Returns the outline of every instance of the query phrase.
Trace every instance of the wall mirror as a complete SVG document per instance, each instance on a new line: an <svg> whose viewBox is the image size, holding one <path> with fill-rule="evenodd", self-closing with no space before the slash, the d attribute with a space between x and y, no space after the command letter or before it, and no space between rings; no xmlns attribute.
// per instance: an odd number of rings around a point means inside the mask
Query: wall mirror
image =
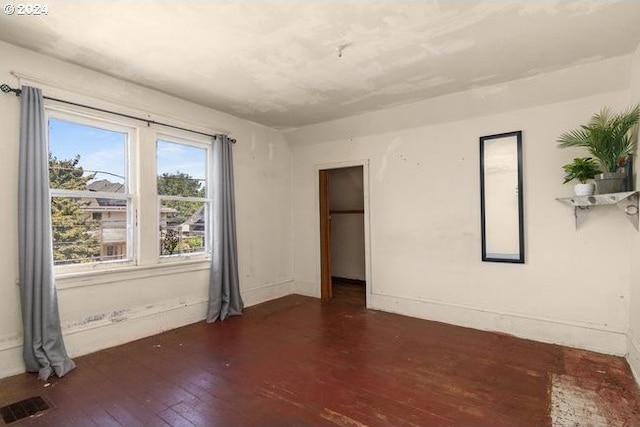
<svg viewBox="0 0 640 427"><path fill-rule="evenodd" d="M522 131L516 131L494 135L480 137L480 164L482 260L493 262L524 263L525 258L524 251L523 189L522 156Z"/></svg>

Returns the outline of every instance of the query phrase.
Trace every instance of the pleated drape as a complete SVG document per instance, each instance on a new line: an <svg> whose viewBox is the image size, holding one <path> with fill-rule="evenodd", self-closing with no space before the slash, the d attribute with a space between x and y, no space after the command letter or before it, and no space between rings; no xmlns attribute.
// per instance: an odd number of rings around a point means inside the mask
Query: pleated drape
<svg viewBox="0 0 640 427"><path fill-rule="evenodd" d="M226 319L229 315L242 315L243 303L239 288L238 265L234 192L232 142L226 135L216 135L213 141L213 200L212 204L213 216L212 261L211 268L207 322L213 322Z"/></svg>
<svg viewBox="0 0 640 427"><path fill-rule="evenodd" d="M53 257L51 219L51 208L49 192L48 155L46 128L42 95L40 89L24 86L21 92L21 117L20 132L18 218L20 291L24 333L23 356L27 372L38 372L40 379L45 380L54 373L60 378L76 367L67 354L61 331L53 266Z"/></svg>

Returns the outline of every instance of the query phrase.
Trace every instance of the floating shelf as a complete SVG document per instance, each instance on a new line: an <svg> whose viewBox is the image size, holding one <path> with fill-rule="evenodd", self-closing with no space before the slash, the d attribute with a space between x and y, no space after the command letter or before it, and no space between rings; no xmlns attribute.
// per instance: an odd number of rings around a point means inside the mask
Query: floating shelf
<svg viewBox="0 0 640 427"><path fill-rule="evenodd" d="M584 196L577 196L562 198L557 198L558 201L562 202L574 207L574 212L576 229L580 226L592 208L596 206L615 205L624 213L636 230L639 229L639 196L640 191L634 191L630 192L625 192Z"/></svg>

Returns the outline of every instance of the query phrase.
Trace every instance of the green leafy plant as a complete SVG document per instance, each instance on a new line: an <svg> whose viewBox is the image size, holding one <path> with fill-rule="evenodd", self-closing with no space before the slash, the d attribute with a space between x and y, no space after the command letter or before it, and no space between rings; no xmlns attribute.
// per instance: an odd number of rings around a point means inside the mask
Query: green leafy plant
<svg viewBox="0 0 640 427"><path fill-rule="evenodd" d="M89 204L89 200L70 197L53 197L51 201L51 212L53 247L53 256L55 265L91 262L100 257L100 243L97 232L100 226L98 221L93 220L86 210ZM59 159L50 153L48 157L49 165L49 178L51 188L67 190L86 190L88 182L95 178L95 174L86 175L84 170L80 164L80 156L76 155L73 159Z"/></svg>
<svg viewBox="0 0 640 427"><path fill-rule="evenodd" d="M584 158L574 158L573 162L562 166L565 173L564 180L565 184L571 181L576 180L583 184L585 184L587 180L592 179L598 174L602 173L596 160L590 157Z"/></svg>
<svg viewBox="0 0 640 427"><path fill-rule="evenodd" d="M178 245L180 240L178 231L174 229L160 227L161 237L161 255L172 255L175 251Z"/></svg>
<svg viewBox="0 0 640 427"><path fill-rule="evenodd" d="M566 132L560 135L557 141L560 148L575 147L585 147L593 157L598 160L600 167L606 172L616 172L618 168L624 165L628 156L636 151L636 137L632 134L640 118L640 105L635 106L624 112L615 114L610 109L605 107L598 113L594 114L588 124L582 125L577 129Z"/></svg>

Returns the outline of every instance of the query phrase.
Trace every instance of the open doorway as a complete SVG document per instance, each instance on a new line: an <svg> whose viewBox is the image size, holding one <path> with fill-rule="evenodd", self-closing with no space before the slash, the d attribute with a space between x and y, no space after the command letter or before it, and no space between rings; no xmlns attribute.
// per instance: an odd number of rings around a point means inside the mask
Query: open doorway
<svg viewBox="0 0 640 427"><path fill-rule="evenodd" d="M364 169L362 165L319 170L321 258L321 295L323 300L336 299L366 307L366 283L365 206Z"/></svg>

